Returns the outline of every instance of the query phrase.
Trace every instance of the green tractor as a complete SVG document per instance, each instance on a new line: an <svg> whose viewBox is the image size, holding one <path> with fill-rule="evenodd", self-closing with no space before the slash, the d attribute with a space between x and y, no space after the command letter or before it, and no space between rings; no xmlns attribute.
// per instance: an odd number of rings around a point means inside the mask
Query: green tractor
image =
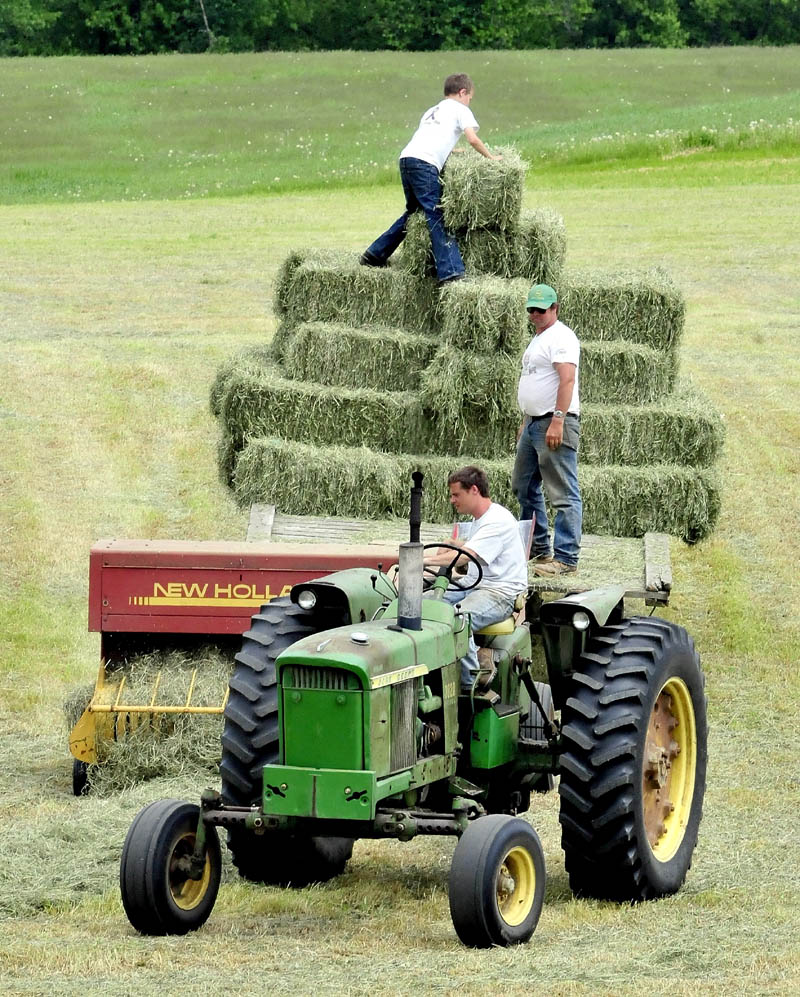
<svg viewBox="0 0 800 997"><path fill-rule="evenodd" d="M546 602L531 594L519 615L474 636L496 671L488 689L460 692L460 660L467 648L470 619L441 597L448 586L460 586L454 562L423 579L423 545L419 540L422 475L416 474L411 499L411 540L400 547L397 587L383 571L350 569L297 585L288 597L273 600L254 616L233 670L222 738L221 791L205 790L199 806L175 800L157 800L138 813L123 844L120 875L123 904L131 924L144 935L182 934L200 927L212 913L222 873L217 827L226 828L232 861L241 876L255 882L299 887L342 874L357 838L389 838L406 842L420 833L458 836L449 877L450 912L457 935L468 946L483 947L528 941L540 917L545 887L545 861L538 835L521 815L530 808L531 794L559 790L563 849L570 885L577 896L633 902L672 894L683 884L697 839L706 778L707 738L704 680L694 642L682 627L654 617L624 617L622 588L603 588ZM545 667L535 665L531 641L542 642Z"/></svg>

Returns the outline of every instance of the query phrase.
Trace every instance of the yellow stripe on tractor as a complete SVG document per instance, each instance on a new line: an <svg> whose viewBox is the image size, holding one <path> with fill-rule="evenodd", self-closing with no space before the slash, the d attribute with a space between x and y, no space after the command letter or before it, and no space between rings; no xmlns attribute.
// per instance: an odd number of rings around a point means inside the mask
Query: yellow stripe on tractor
<svg viewBox="0 0 800 997"><path fill-rule="evenodd" d="M127 676L123 674L116 680L113 672L108 673L104 661L100 667L93 695L89 704L71 731L69 742L70 751L76 759L87 764L98 762L97 745L100 740L118 740L132 732L147 719L165 715L185 714L198 715L218 715L223 713L229 694L227 687L220 705L215 706L197 706L192 704L198 669L192 669L188 692L184 702L170 704L157 702L162 670L157 671L148 703L129 703L122 700Z"/></svg>

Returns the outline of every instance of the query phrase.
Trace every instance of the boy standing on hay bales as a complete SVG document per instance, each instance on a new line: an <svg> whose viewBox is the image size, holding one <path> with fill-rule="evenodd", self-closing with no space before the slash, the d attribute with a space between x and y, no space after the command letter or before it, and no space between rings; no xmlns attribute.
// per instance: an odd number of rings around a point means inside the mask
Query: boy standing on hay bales
<svg viewBox="0 0 800 997"><path fill-rule="evenodd" d="M539 575L558 575L576 572L580 547L582 522L582 503L577 476L577 460L580 432L580 408L578 378L580 345L575 333L558 319L558 299L554 289L544 283L531 287L527 302L528 319L536 332L522 359L522 371L518 388L518 403L524 417L519 433L512 485L521 507L520 519L535 518L531 558L535 561L534 572ZM555 512L552 556L550 552L550 536L543 490Z"/></svg>
<svg viewBox="0 0 800 997"><path fill-rule="evenodd" d="M363 265L383 267L404 239L409 216L419 210L423 210L429 227L439 285L462 278L466 270L455 238L446 230L440 205L442 190L440 173L462 133L472 147L488 159L497 159L476 135L479 126L469 106L474 94L474 85L467 74L452 74L444 82L444 99L425 112L415 133L400 155L399 164L401 180L406 200L406 211L389 229L369 246L359 259Z"/></svg>
<svg viewBox="0 0 800 997"><path fill-rule="evenodd" d="M460 603L463 611L471 615L471 628L468 651L461 663L461 690L471 691L476 679L480 679L481 687L487 688L493 677L493 664L481 669L472 632L507 618L512 614L517 596L526 591L528 586L526 554L520 535L519 523L510 511L491 500L487 475L481 468L468 466L449 474L450 501L458 514L473 516L466 540L451 539L448 543L462 547L477 558L484 570L480 584L468 591L447 591L443 597L452 604ZM448 566L454 558L453 550L443 548L427 553L423 562L430 567ZM476 567L460 555L455 571L464 570L466 584L471 584L477 576Z"/></svg>

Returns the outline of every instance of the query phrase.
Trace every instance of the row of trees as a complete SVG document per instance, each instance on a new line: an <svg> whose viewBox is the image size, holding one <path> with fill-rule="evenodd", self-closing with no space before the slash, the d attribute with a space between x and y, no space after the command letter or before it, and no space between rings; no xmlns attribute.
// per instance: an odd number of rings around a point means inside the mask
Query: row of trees
<svg viewBox="0 0 800 997"><path fill-rule="evenodd" d="M452 0L445 4L428 0L0 0L0 55L107 54L166 52L344 49L376 50L507 49L586 47L670 47L757 43L779 45L800 42L800 3L796 0Z"/></svg>

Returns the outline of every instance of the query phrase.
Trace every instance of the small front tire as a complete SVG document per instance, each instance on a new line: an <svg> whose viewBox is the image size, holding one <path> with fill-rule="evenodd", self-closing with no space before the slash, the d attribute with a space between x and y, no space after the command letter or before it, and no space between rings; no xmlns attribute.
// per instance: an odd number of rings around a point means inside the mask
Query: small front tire
<svg viewBox="0 0 800 997"><path fill-rule="evenodd" d="M190 861L194 851L200 810L198 806L173 799L155 801L140 811L129 829L123 848L120 869L120 885L123 905L130 922L136 930L145 935L179 935L195 930L205 923L214 905L221 880L221 852L216 830L208 828L205 843L205 860L198 879L192 876Z"/></svg>
<svg viewBox="0 0 800 997"><path fill-rule="evenodd" d="M479 948L523 943L529 940L537 925L543 905L546 878L544 854L537 834L527 822L519 818L501 814L483 816L469 826L456 846L449 876L449 898L452 921L459 939L466 945Z"/></svg>

